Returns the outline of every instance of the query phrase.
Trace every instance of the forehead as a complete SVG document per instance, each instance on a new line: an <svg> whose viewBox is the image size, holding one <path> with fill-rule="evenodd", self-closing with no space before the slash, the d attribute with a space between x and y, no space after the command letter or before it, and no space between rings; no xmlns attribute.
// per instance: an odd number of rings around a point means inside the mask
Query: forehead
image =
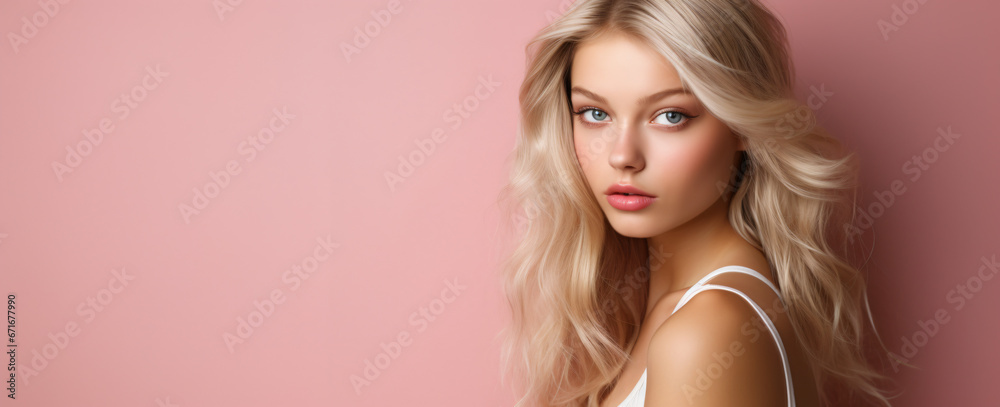
<svg viewBox="0 0 1000 407"><path fill-rule="evenodd" d="M672 64L662 55L645 43L621 33L608 33L583 42L578 45L573 57L570 74L570 81L573 86L579 86L610 98L626 96L630 99L650 93L657 90L682 87L682 81Z"/></svg>

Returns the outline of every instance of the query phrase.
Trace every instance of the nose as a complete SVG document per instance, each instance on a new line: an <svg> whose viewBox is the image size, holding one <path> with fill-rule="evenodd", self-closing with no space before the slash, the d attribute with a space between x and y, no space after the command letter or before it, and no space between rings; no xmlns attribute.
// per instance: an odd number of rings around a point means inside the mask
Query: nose
<svg viewBox="0 0 1000 407"><path fill-rule="evenodd" d="M636 126L628 125L623 125L622 128L613 128L617 135L613 140L609 157L609 163L613 168L624 171L638 171L644 168L644 158L641 151L639 138L640 134Z"/></svg>

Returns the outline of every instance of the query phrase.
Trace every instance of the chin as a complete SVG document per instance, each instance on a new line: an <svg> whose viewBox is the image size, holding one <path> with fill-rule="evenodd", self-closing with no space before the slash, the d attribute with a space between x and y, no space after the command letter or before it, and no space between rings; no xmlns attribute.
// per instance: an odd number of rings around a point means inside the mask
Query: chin
<svg viewBox="0 0 1000 407"><path fill-rule="evenodd" d="M609 216L608 220L614 230L618 233L624 236L634 238L648 238L662 234L662 228L652 224L649 219L645 216L637 214L613 214L613 216Z"/></svg>

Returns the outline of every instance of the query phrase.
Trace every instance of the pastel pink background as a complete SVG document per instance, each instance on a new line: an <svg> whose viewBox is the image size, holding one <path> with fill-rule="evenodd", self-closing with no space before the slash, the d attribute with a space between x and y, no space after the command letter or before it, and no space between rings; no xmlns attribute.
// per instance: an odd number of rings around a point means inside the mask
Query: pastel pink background
<svg viewBox="0 0 1000 407"><path fill-rule="evenodd" d="M118 1L67 2L16 50L9 42L49 1L0 1L0 103L0 290L17 295L18 363L38 374L20 373L15 406L417 405L424 406L511 405L514 400L498 380L498 334L507 317L495 271L500 251L494 200L506 177L517 126L517 89L523 75L525 43L569 1L402 1L401 8L349 62L341 51L388 1L244 1L220 17L210 1L146 2ZM995 1L927 1L885 39L877 26L910 0L823 1L771 0L789 30L803 100L814 86L833 93L817 110L821 122L860 153L863 166L862 204L869 205L896 180L907 187L861 236L876 248L869 264L872 306L887 347L898 352L939 309L951 316L910 359L923 368L893 374L905 391L896 406L999 405L1000 279L986 280L958 311L948 293L976 276L982 258L1000 254L997 118L1000 64ZM115 128L70 172L58 177L52 167L107 117ZM904 163L934 146L938 128L950 126L961 137L913 182ZM185 219L180 210L233 159L240 168L198 214ZM437 130L445 137L393 191L384 179ZM270 124L275 108L295 116L250 162L240 146ZM357 392L350 381L402 334L409 338L376 378ZM226 338L275 291L284 296L242 342L227 346ZM297 285L283 278L285 271L304 262L316 269ZM122 119L115 100L134 91L144 98ZM324 262L309 260L322 237L338 245ZM166 75L152 90L136 89L157 65ZM126 287L110 281L123 268L132 279ZM468 101L467 118L448 111ZM480 77L500 83L488 92ZM74 337L64 333L67 323L77 324Z"/></svg>

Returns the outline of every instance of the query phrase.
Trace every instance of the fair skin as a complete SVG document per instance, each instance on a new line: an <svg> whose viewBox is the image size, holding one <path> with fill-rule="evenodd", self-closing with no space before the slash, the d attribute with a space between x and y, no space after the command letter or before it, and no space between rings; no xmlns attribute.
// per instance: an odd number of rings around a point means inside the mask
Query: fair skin
<svg viewBox="0 0 1000 407"><path fill-rule="evenodd" d="M611 225L622 235L646 239L651 254L648 305L637 341L615 387L600 405L614 407L621 403L633 389L643 372L647 371L645 406L787 406L784 372L775 340L747 301L730 292L714 290L701 292L674 314L669 315L687 289L711 271L731 264L755 269L774 283L766 257L737 233L727 219L729 184L744 145L723 122L712 116L693 94L683 91L678 73L664 57L643 43L619 33L609 33L578 45L570 74L574 145L587 182ZM711 283L733 287L743 292L770 313L788 354L798 407L818 406L818 396L809 364L777 296L760 281L749 275L727 273L714 278ZM611 184L629 184L655 196L649 207L632 211L617 209L608 202L605 191Z"/></svg>

